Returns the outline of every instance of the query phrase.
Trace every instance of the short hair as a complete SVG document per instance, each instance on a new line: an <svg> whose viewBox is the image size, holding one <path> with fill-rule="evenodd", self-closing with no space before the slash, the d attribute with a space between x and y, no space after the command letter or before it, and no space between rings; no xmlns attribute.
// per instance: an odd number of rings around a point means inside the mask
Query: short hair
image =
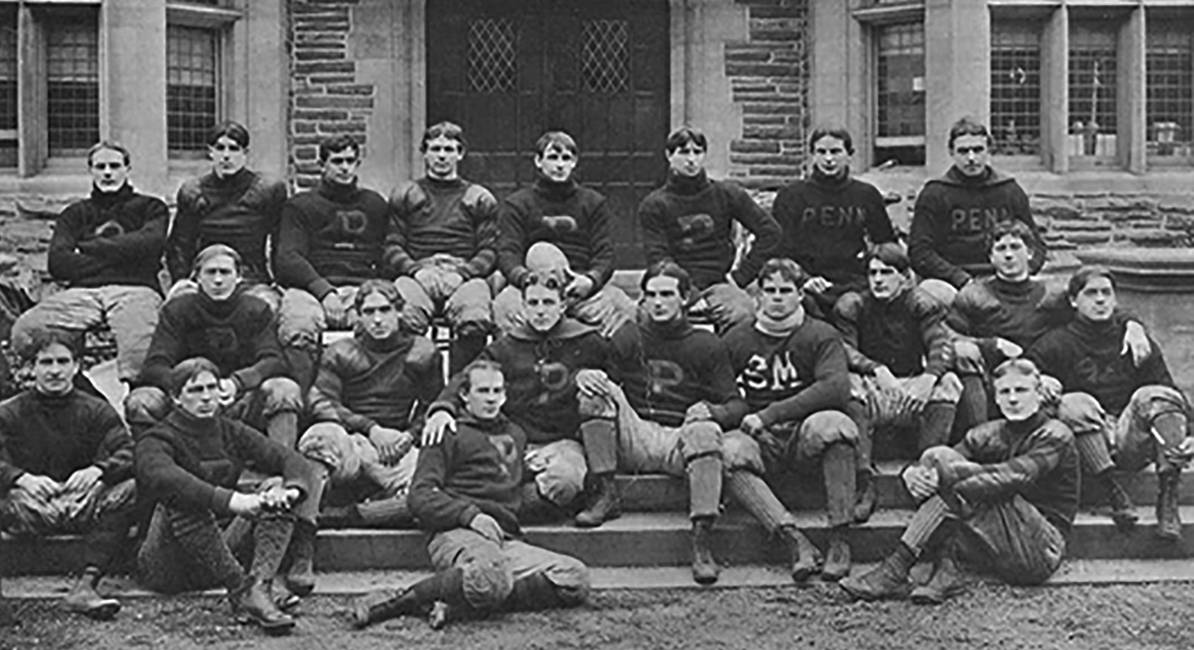
<svg viewBox="0 0 1194 650"><path fill-rule="evenodd" d="M212 259L216 257L224 256L232 259L237 272L240 273L242 269L242 257L236 250L229 246L224 244L211 244L200 251L195 257L192 266L192 279L196 279L199 275L201 267Z"/></svg>
<svg viewBox="0 0 1194 650"><path fill-rule="evenodd" d="M248 131L245 126L235 121L227 120L218 123L211 128L206 141L209 146L214 146L220 138L226 137L234 141L241 147L247 149L250 143L250 136Z"/></svg>
<svg viewBox="0 0 1194 650"><path fill-rule="evenodd" d="M348 149L352 149L357 157L361 157L361 152L359 143L348 133L333 136L322 141L319 146L318 153L320 162L325 164L331 154Z"/></svg>
<svg viewBox="0 0 1194 650"><path fill-rule="evenodd" d="M420 152L426 152L428 144L431 140L441 137L457 141L460 145L462 154L467 148L467 144L462 127L450 121L442 121L425 129L420 145Z"/></svg>
<svg viewBox="0 0 1194 650"><path fill-rule="evenodd" d="M1022 357L1007 360L1002 363L992 371L992 382L1012 373L1018 374L1032 378L1039 386L1041 382L1041 372L1033 361Z"/></svg>
<svg viewBox="0 0 1194 650"><path fill-rule="evenodd" d="M131 163L131 155L129 150L121 144L112 140L105 139L96 143L88 150L87 155L88 167L92 165L94 155L100 151L105 150L110 150L122 154L124 166L128 167Z"/></svg>
<svg viewBox="0 0 1194 650"><path fill-rule="evenodd" d="M951 152L953 151L955 141L958 137L971 135L984 137L989 148L992 141L990 133L986 126L973 117L966 116L961 118L952 125L949 132L948 145Z"/></svg>
<svg viewBox="0 0 1194 650"><path fill-rule="evenodd" d="M1030 249L1036 246L1037 238L1031 227L1025 222L1015 219L1005 219L996 223L991 231L987 247L988 253L992 251L996 243L1004 237L1011 236L1018 238Z"/></svg>
<svg viewBox="0 0 1194 650"><path fill-rule="evenodd" d="M1108 279L1113 290L1117 289L1117 283L1109 268L1101 265L1085 265L1076 270L1069 280L1067 287L1067 296L1072 299L1076 298L1086 286L1092 278L1103 277Z"/></svg>
<svg viewBox="0 0 1194 650"><path fill-rule="evenodd" d="M81 359L83 337L82 333L47 327L35 327L29 331L20 346L18 353L21 359L26 362L33 362L39 353L56 344L61 345L70 350L73 362Z"/></svg>
<svg viewBox="0 0 1194 650"><path fill-rule="evenodd" d="M870 246L864 256L864 264L868 266L871 261L876 259L902 273L907 272L910 268L910 259L903 245L896 242L887 242Z"/></svg>
<svg viewBox="0 0 1194 650"><path fill-rule="evenodd" d="M692 284L691 276L685 269L675 262L670 260L663 260L651 265L644 273L640 282L640 289L645 292L649 280L655 277L663 276L677 279L681 295L686 297L690 295Z"/></svg>
<svg viewBox="0 0 1194 650"><path fill-rule="evenodd" d="M666 152L670 155L680 148L690 143L697 145L703 151L708 151L708 141L706 135L700 130L694 127L685 125L675 130L668 136L665 146Z"/></svg>
<svg viewBox="0 0 1194 650"><path fill-rule="evenodd" d="M808 141L808 152L813 154L816 143L821 139L828 136L841 140L847 153L852 155L854 151L852 137L848 130L842 126L835 125L831 126L821 126L816 128L812 133Z"/></svg>
<svg viewBox="0 0 1194 650"><path fill-rule="evenodd" d="M495 371L504 375L501 365L496 361L489 359L475 359L462 369L462 381L460 389L461 393L470 391L472 384L472 372L480 370Z"/></svg>
<svg viewBox="0 0 1194 650"><path fill-rule="evenodd" d="M522 288L522 294L525 296L526 291L533 286L540 286L556 292L562 300L564 297L564 291L566 283L561 273L548 271L549 272L531 272L527 275Z"/></svg>
<svg viewBox="0 0 1194 650"><path fill-rule="evenodd" d="M549 147L554 146L569 152L575 155L579 155L577 144L571 135L563 131L548 131L541 136L535 143L537 157L544 155Z"/></svg>
<svg viewBox="0 0 1194 650"><path fill-rule="evenodd" d="M218 380L220 376L219 368L214 362L204 357L193 357L184 360L175 365L170 371L169 380L170 395L178 398L184 386L204 372L210 373Z"/></svg>
<svg viewBox="0 0 1194 650"><path fill-rule="evenodd" d="M366 298L373 293L379 293L393 306L395 310L401 312L405 305L405 300L393 282L375 278L364 281L358 288L352 305L359 312Z"/></svg>
<svg viewBox="0 0 1194 650"><path fill-rule="evenodd" d="M795 284L797 288L803 288L804 283L809 279L808 273L796 262L790 258L776 257L766 261L758 274L758 284L761 289L764 281L777 274L784 279Z"/></svg>

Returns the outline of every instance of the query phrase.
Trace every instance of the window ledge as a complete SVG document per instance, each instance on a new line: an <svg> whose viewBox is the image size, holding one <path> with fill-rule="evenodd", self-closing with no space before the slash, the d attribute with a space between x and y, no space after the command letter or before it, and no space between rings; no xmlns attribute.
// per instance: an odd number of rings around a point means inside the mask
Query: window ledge
<svg viewBox="0 0 1194 650"><path fill-rule="evenodd" d="M167 6L167 22L172 24L206 28L219 28L224 27L240 19L244 15L240 11L219 7L170 2Z"/></svg>
<svg viewBox="0 0 1194 650"><path fill-rule="evenodd" d="M871 25L875 25L906 22L912 22L924 19L925 9L923 4L912 4L908 5L879 6L855 10L852 14L857 21Z"/></svg>

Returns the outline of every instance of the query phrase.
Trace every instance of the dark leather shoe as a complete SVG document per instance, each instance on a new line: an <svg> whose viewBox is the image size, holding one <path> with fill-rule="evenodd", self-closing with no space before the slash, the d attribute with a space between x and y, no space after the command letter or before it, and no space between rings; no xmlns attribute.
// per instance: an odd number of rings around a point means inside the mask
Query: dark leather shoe
<svg viewBox="0 0 1194 650"><path fill-rule="evenodd" d="M62 605L67 611L83 615L96 620L112 620L121 609L121 603L115 599L102 597L87 580L81 580L63 600Z"/></svg>
<svg viewBox="0 0 1194 650"><path fill-rule="evenodd" d="M257 625L269 634L285 634L290 632L295 625L295 620L290 616L279 609L271 596L268 583L258 580L253 580L248 588L235 595L233 601L238 620L244 623L251 623Z"/></svg>

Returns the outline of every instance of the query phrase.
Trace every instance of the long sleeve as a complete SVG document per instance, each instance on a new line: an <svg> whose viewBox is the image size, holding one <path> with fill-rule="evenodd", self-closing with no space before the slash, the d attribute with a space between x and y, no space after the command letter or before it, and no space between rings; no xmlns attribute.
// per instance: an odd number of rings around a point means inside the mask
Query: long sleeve
<svg viewBox="0 0 1194 650"><path fill-rule="evenodd" d="M937 467L941 484L971 502L989 500L1016 493L1035 482L1058 465L1065 445L1064 438L1060 436L1043 436L1024 453L1001 462L987 464L973 463L953 463ZM968 447L969 436L954 448L968 458L973 458L974 452ZM1054 422L1053 426L1063 426Z"/></svg>
<svg viewBox="0 0 1194 650"><path fill-rule="evenodd" d="M93 238L79 244L80 250L108 262L119 262L135 259L156 259L161 256L166 236L169 215L167 206L159 199L148 197L139 197L133 201L145 201L145 221L139 229L119 235Z"/></svg>
<svg viewBox="0 0 1194 650"><path fill-rule="evenodd" d="M745 286L751 282L771 255L772 251L782 238L783 232L777 221L757 204L744 190L735 187L733 194L734 217L750 232L754 235L754 240L747 255L742 259L740 266L732 271L733 280L740 286Z"/></svg>
<svg viewBox="0 0 1194 650"><path fill-rule="evenodd" d="M13 401L10 400L0 403L0 496L4 495L12 488L19 477L26 473L25 469L15 464L9 446L9 431L14 418L19 417Z"/></svg>
<svg viewBox="0 0 1194 650"><path fill-rule="evenodd" d="M377 422L370 418L355 412L343 404L343 384L342 377L351 371L344 364L346 359L329 349L324 354L314 383L309 392L310 413L313 419L319 422L338 422L349 432L366 434Z"/></svg>
<svg viewBox="0 0 1194 650"><path fill-rule="evenodd" d="M648 267L661 261L673 259L668 238L665 210L662 200L649 195L640 204L638 211L638 220L642 229L642 243Z"/></svg>
<svg viewBox="0 0 1194 650"><path fill-rule="evenodd" d="M259 387L266 379L286 374L288 367L277 338L277 325L271 311L259 313L257 325L253 333L251 347L255 355L251 363L232 372L230 376L238 382L243 390L251 390Z"/></svg>
<svg viewBox="0 0 1194 650"><path fill-rule="evenodd" d="M515 205L507 199L503 201L499 209L498 221L499 225L498 254L497 261L499 269L511 285L521 288L529 271L524 265L527 234L525 228L526 215Z"/></svg>
<svg viewBox="0 0 1194 650"><path fill-rule="evenodd" d="M590 217L591 219L589 236L592 254L590 267L586 273L594 282L594 293L605 285L613 275L614 269L614 251L610 229L612 220L608 200L603 197Z"/></svg>
<svg viewBox="0 0 1194 650"><path fill-rule="evenodd" d="M714 420L724 429L735 427L749 408L740 393L728 352L723 344L712 347L708 369L701 382L707 387L710 405L710 410Z"/></svg>
<svg viewBox="0 0 1194 650"><path fill-rule="evenodd" d="M102 480L107 484L112 485L132 477L134 469L134 442L127 428L116 412L106 402L97 407L96 419L93 426L105 432L96 453L94 464L103 471Z"/></svg>
<svg viewBox="0 0 1194 650"><path fill-rule="evenodd" d="M172 312L164 310L160 315L158 324L154 330L141 372L140 381L145 384L155 386L169 393L171 371L175 364L183 360L180 358L183 345L179 324L175 322Z"/></svg>
<svg viewBox="0 0 1194 650"><path fill-rule="evenodd" d="M815 412L844 406L849 396L850 386L845 350L840 341L835 339L823 339L818 344L813 383L798 393L786 399L775 402L761 411L758 416L766 426L774 423L801 420Z"/></svg>
<svg viewBox="0 0 1194 650"><path fill-rule="evenodd" d="M196 249L200 232L200 223L203 217L204 200L200 188L198 179L193 179L180 186L176 196L176 214L168 235L166 256L168 269L173 283L188 276L190 272L191 263L198 251Z"/></svg>
<svg viewBox="0 0 1194 650"><path fill-rule="evenodd" d="M282 487L299 489L305 499L312 496L312 483L314 471L308 460L293 448L286 447L252 428L237 421L225 419L224 424L230 427L230 434L226 439L230 440L238 457L250 462L252 467L270 475L281 475L283 479Z"/></svg>
<svg viewBox="0 0 1194 650"><path fill-rule="evenodd" d="M136 475L139 493L149 495L174 508L190 511L210 510L220 516L232 514L228 506L234 491L212 484L186 470L177 463L176 456L180 452L175 445L160 436L148 435L137 442L135 456Z"/></svg>
<svg viewBox="0 0 1194 650"><path fill-rule="evenodd" d="M909 255L914 269L921 277L941 279L960 289L972 278L965 270L947 261L939 252L945 235L943 231L948 215L944 215L940 197L923 190L916 200L909 236Z"/></svg>
<svg viewBox="0 0 1194 650"><path fill-rule="evenodd" d="M333 290L333 285L319 274L309 260L310 248L310 227L302 210L296 207L293 199L283 205L275 263L275 268L279 282L285 287L293 287L305 289L321 300Z"/></svg>
<svg viewBox="0 0 1194 650"><path fill-rule="evenodd" d="M416 262L407 249L409 221L427 199L417 183L408 181L395 188L391 193L389 201L391 215L390 226L385 242L383 257L384 266L393 276L412 275L417 266Z"/></svg>
<svg viewBox="0 0 1194 650"><path fill-rule="evenodd" d="M98 274L107 268L108 264L99 255L80 252L78 246L86 225L87 213L90 209L85 203L77 203L66 208L56 221L48 249L48 271L53 278L69 282Z"/></svg>
<svg viewBox="0 0 1194 650"><path fill-rule="evenodd" d="M861 374L868 375L873 374L882 364L864 355L859 349L858 321L863 305L863 296L855 292L847 292L836 302L834 309L835 313L834 324L842 335L844 351L846 355L848 370Z"/></svg>
<svg viewBox="0 0 1194 650"><path fill-rule="evenodd" d="M497 262L497 250L499 233L497 201L487 189L475 184L469 187L464 198L464 207L473 224L475 235L475 253L471 259L467 260L461 271L465 278L484 278L494 270Z"/></svg>
<svg viewBox="0 0 1194 650"><path fill-rule="evenodd" d="M946 373L953 362L953 335L945 323L947 312L946 306L931 296L914 289L913 306L920 325L920 332L926 353L925 371L939 377Z"/></svg>
<svg viewBox="0 0 1194 650"><path fill-rule="evenodd" d="M896 241L896 234L881 193L876 189L869 194L869 199L866 203L866 224L867 234L871 244L878 244Z"/></svg>
<svg viewBox="0 0 1194 650"><path fill-rule="evenodd" d="M480 508L472 502L449 493L445 490L448 468L453 465L454 448L450 439L432 447L425 447L420 450L417 466L408 497L408 503L411 511L418 519L422 528L433 531L448 530L459 527L466 527L473 517L482 512Z"/></svg>

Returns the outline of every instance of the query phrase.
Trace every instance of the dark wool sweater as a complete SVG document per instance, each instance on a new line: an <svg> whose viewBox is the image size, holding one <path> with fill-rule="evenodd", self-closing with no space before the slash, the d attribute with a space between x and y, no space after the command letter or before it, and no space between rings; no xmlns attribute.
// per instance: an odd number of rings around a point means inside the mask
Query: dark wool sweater
<svg viewBox="0 0 1194 650"><path fill-rule="evenodd" d="M753 280L783 234L779 224L750 197L745 190L729 182L709 180L703 170L698 177L686 177L671 172L666 183L643 199L638 209L638 217L643 233L643 242L648 265L664 260L672 260L689 272L696 287L701 290L724 281L736 257L732 233L733 222L737 221L755 236L754 243L738 268L734 270L733 281L742 287Z"/></svg>
<svg viewBox="0 0 1194 650"><path fill-rule="evenodd" d="M786 337L773 336L759 331L753 321L741 323L730 330L724 339L731 364L749 407L738 414L737 421L750 412L757 412L764 425L788 422L798 422L818 411L844 408L850 396L850 381L840 333L828 324L806 315L802 324Z"/></svg>
<svg viewBox="0 0 1194 650"><path fill-rule="evenodd" d="M997 337L1009 340L1026 349L1045 332L1069 321L1074 314L1063 291L1059 288L1049 288L1042 282L1030 279L1020 282L1011 282L992 276L971 283L957 294L948 317L948 324L958 332L975 338L986 348L990 348Z"/></svg>
<svg viewBox="0 0 1194 650"><path fill-rule="evenodd" d="M383 268L383 246L391 227L387 200L373 190L359 189L355 183L347 186L321 181L316 189L298 194L284 204L275 261L275 270L278 282L284 286L304 289L321 300L337 286L359 284L367 279L396 277L396 271Z"/></svg>
<svg viewBox="0 0 1194 650"><path fill-rule="evenodd" d="M680 426L689 407L702 401L708 404L716 422L724 428L735 426L746 407L739 394L726 348L721 339L710 332L695 328L682 316L676 322L659 324L649 320L642 324L628 323L617 331L612 340L616 362L615 381L621 384L631 406L642 418L668 426Z"/></svg>
<svg viewBox="0 0 1194 650"><path fill-rule="evenodd" d="M947 501L958 495L971 505L1009 499L1018 494L1035 507L1062 535L1068 535L1078 508L1079 488L1079 460L1072 432L1065 424L1039 413L1021 423L999 420L982 424L970 430L955 449L974 464L937 465L941 487Z"/></svg>
<svg viewBox="0 0 1194 650"><path fill-rule="evenodd" d="M94 188L90 197L67 207L57 219L48 249L48 269L51 276L71 287L102 287L110 285L140 285L160 291L158 273L168 220L168 208L160 199L136 193L127 183L115 193L104 193Z"/></svg>
<svg viewBox="0 0 1194 650"><path fill-rule="evenodd" d="M218 516L231 515L229 504L242 471L248 464L262 474L283 476L283 488L298 488L305 498L312 494L312 470L306 459L296 451L285 447L242 423L222 417L199 418L177 407L161 422L149 430L136 444L136 478L139 492L174 508L190 512L212 511Z"/></svg>
<svg viewBox="0 0 1194 650"><path fill-rule="evenodd" d="M365 434L375 425L401 430L409 430L421 413L439 394L444 385L441 354L427 338L400 333L380 342L359 331L353 337L337 341L323 351L317 377L309 393L310 412L315 422L337 422L350 432Z"/></svg>
<svg viewBox="0 0 1194 650"><path fill-rule="evenodd" d="M76 471L93 465L101 468L103 482L110 485L131 478L133 471L133 440L119 415L107 401L73 390L65 395L49 395L30 389L0 403L0 496L4 496L13 486L18 478L25 473L46 476L61 483Z"/></svg>
<svg viewBox="0 0 1194 650"><path fill-rule="evenodd" d="M276 320L268 304L256 297L245 293L242 285L225 301L214 301L201 291L180 296L167 302L161 310L159 322L154 332L142 371L141 379L144 384L156 386L169 393L171 369L180 361L197 356L206 357L218 366L222 377L234 378L245 391L257 388L266 379L284 374L287 369L276 334Z"/></svg>
<svg viewBox="0 0 1194 650"><path fill-rule="evenodd" d="M521 535L517 513L521 506L522 465L527 439L521 428L504 417L485 421L466 415L458 419L456 432L437 445L423 448L420 452L408 499L409 508L425 531L434 532L467 527L476 515L484 513L494 518L504 530L513 535Z"/></svg>
<svg viewBox="0 0 1194 650"><path fill-rule="evenodd" d="M1065 392L1083 392L1092 395L1107 412L1118 415L1126 408L1135 390L1146 385L1175 386L1163 355L1155 341L1150 340L1151 352L1144 362L1137 367L1130 353L1121 354L1126 324L1122 322L1093 322L1079 316L1067 325L1053 330L1038 339L1026 355L1038 364L1042 372L1059 379Z"/></svg>
<svg viewBox="0 0 1194 650"><path fill-rule="evenodd" d="M392 192L390 200L394 226L387 241L386 266L404 275L412 275L419 261L439 253L452 255L466 262L460 270L465 279L488 276L495 266L498 233L497 202L491 193L483 187L461 179L441 180L427 177L401 185Z"/></svg>
<svg viewBox="0 0 1194 650"><path fill-rule="evenodd" d="M909 252L913 269L923 278L938 278L960 288L972 277L993 274L988 252L990 234L997 223L1015 219L1028 224L1036 235L1036 241L1028 243L1033 251L1032 272L1039 271L1045 260L1045 250L1029 207L1028 197L1014 179L989 168L984 176L973 179L965 176L953 166L943 177L929 181L916 199L909 241Z"/></svg>
<svg viewBox="0 0 1194 650"><path fill-rule="evenodd" d="M562 183L551 181L540 174L534 186L516 191L506 198L500 209L499 267L507 279L517 287L522 287L529 271L524 264L525 252L535 243L548 242L557 246L565 255L573 272L588 275L593 281L595 291L605 285L613 274L614 251L611 238L611 214L605 197L592 189L580 186L570 179Z"/></svg>
<svg viewBox="0 0 1194 650"><path fill-rule="evenodd" d="M947 306L918 287L912 287L885 301L878 300L868 293L847 293L835 305L835 323L843 335L850 370L865 375L873 374L878 367L885 366L897 377L910 377L926 372L939 377L946 372L952 360L952 335L945 326Z"/></svg>
<svg viewBox="0 0 1194 650"><path fill-rule="evenodd" d="M851 177L847 169L838 177L827 177L815 168L807 180L797 181L781 189L772 208L773 215L783 230L783 240L773 255L792 258L810 275L823 277L834 283L837 294L866 287L867 271L862 258L868 242L874 244L895 241L895 234L881 194L873 185Z"/></svg>
<svg viewBox="0 0 1194 650"><path fill-rule="evenodd" d="M607 369L610 364L610 352L608 342L593 328L565 317L545 334L536 331L527 325L501 336L487 346L477 358L494 360L502 367L507 399L501 412L525 431L530 443L543 444L562 439L576 439L581 421L575 376L580 369ZM448 383L428 412L444 409L458 415L464 409L459 394L465 378L462 373L457 373Z"/></svg>
<svg viewBox="0 0 1194 650"><path fill-rule="evenodd" d="M277 239L282 207L289 195L285 181L267 178L245 168L230 176L222 179L213 172L185 182L177 192L177 211L167 244L167 263L173 280L189 277L196 253L213 244L226 244L242 256L242 274L247 281L254 283L270 283L270 257L267 253L267 238Z"/></svg>

